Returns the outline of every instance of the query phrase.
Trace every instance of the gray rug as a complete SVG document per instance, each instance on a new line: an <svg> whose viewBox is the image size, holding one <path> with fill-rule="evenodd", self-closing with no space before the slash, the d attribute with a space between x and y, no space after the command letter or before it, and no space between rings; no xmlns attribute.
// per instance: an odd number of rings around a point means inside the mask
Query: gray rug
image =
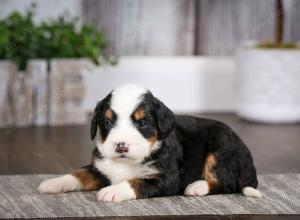
<svg viewBox="0 0 300 220"><path fill-rule="evenodd" d="M233 195L219 195L200 197L187 197L179 196L160 198L156 198L123 202L117 204L105 203L100 203L96 201L95 192L76 192L54 195L46 195L38 194L36 189L41 181L53 176L48 175L0 176L0 218L40 218L63 217L84 217L107 216L138 216L161 215L221 215L244 214L300 214L300 174L288 174L284 175L265 175L259 176L260 188L263 198L252 198L243 196L239 194Z"/></svg>

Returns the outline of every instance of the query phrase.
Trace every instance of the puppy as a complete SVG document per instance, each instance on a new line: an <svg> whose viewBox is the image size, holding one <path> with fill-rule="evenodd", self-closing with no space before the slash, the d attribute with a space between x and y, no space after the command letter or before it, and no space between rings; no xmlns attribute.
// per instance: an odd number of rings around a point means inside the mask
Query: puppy
<svg viewBox="0 0 300 220"><path fill-rule="evenodd" d="M251 154L246 146L238 136L227 126L220 122L208 119L188 116L175 116L171 110L155 97L148 90L135 85L125 85L113 91L97 104L91 123L91 138L96 141L96 146L93 152L92 161L90 165L74 171L69 174L42 182L38 188L40 193L59 193L83 190L89 191L98 190L97 200L104 202L117 202L134 199L177 195L183 194L187 196L203 196L209 194L241 193L247 196L260 197L260 192L256 189L258 184L256 173Z"/></svg>

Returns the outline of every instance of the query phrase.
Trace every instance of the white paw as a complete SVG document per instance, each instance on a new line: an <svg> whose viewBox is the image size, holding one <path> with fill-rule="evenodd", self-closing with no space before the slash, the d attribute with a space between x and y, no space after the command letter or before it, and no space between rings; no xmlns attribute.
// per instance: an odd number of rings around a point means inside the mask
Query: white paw
<svg viewBox="0 0 300 220"><path fill-rule="evenodd" d="M258 197L258 198L262 197L262 196L259 190L252 187L244 187L242 190L242 194L244 194L246 196L254 197Z"/></svg>
<svg viewBox="0 0 300 220"><path fill-rule="evenodd" d="M43 181L40 185L39 184L38 191L41 193L58 193L63 192L63 187L59 180L55 178L56 179L51 179Z"/></svg>
<svg viewBox="0 0 300 220"><path fill-rule="evenodd" d="M134 199L136 198L136 195L134 191L131 187L129 183L126 181L125 181L118 184L109 186L101 189L97 194L97 200L103 202L119 202Z"/></svg>
<svg viewBox="0 0 300 220"><path fill-rule="evenodd" d="M191 183L187 186L184 192L184 195L191 196L203 196L208 194L209 192L209 187L207 181L202 180Z"/></svg>
<svg viewBox="0 0 300 220"><path fill-rule="evenodd" d="M67 175L43 181L40 185L39 184L38 191L41 193L50 193L48 194L60 193L64 192L73 191L81 189L81 185L79 181L73 176L69 174Z"/></svg>

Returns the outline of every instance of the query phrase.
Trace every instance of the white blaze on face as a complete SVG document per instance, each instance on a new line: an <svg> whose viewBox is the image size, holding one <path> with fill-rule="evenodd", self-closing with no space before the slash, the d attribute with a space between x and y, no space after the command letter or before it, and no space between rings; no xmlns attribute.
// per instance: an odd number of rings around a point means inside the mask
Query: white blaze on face
<svg viewBox="0 0 300 220"><path fill-rule="evenodd" d="M112 95L110 108L117 114L117 120L115 125L110 131L106 139L102 144L98 141L97 145L104 157L112 158L116 158L120 156L120 154L115 152L115 143L121 142L125 142L128 146L129 150L125 156L137 162L143 161L144 157L149 155L151 151L151 143L147 139L143 137L141 133L137 130L132 122L131 116L134 111L138 106L143 96L148 90L140 87L136 85L129 84L119 88L113 91Z"/></svg>

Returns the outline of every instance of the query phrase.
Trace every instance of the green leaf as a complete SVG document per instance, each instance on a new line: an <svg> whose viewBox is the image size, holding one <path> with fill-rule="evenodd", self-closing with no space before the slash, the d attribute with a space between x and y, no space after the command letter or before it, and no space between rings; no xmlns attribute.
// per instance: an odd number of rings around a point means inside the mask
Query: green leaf
<svg viewBox="0 0 300 220"><path fill-rule="evenodd" d="M68 16L58 18L44 21L37 25L33 21L37 5L33 2L24 15L16 11L13 12L7 17L0 22L0 59L9 59L15 61L20 70L25 70L27 61L33 58L43 58L48 60L52 58L79 58L84 57L89 59L97 65L105 63L112 64L117 62L112 62L109 56L103 52L108 45L108 41L104 33L98 30L93 26L84 24L79 28L78 18L71 18Z"/></svg>

